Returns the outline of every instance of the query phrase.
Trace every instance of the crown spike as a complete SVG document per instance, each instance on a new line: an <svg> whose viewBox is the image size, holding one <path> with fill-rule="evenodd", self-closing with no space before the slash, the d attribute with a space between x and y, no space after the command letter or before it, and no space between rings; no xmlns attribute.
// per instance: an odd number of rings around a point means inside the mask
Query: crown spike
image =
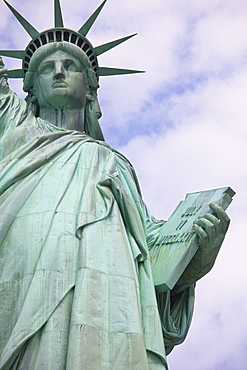
<svg viewBox="0 0 247 370"><path fill-rule="evenodd" d="M99 14L104 6L107 0L104 0L103 2L95 11L90 17L83 25L79 30L78 33L79 33L83 36L86 36L89 31L94 23Z"/></svg>
<svg viewBox="0 0 247 370"><path fill-rule="evenodd" d="M54 0L54 21L55 27L62 27L63 29L64 25L63 22L63 18L61 8L60 1L58 0Z"/></svg>
<svg viewBox="0 0 247 370"><path fill-rule="evenodd" d="M138 34L136 33L119 39L118 39L107 43L96 47L94 49L96 53L97 57L98 56L102 54L115 47L131 38L136 35Z"/></svg>
<svg viewBox="0 0 247 370"><path fill-rule="evenodd" d="M90 58L91 65L97 76L103 76L118 75L139 73L143 73L145 71L106 67L98 67L97 56L102 54L109 50L126 41L137 34L133 34L101 45L94 48L85 37L95 21L105 4L107 0L104 0L79 30L77 36L75 31L65 29L63 25L63 17L60 2L60 0L54 0L54 18L55 28L44 32L40 33L19 13L5 0L3 0L10 10L28 33L33 39L25 51L21 50L0 50L0 55L24 60L23 69L10 70L7 73L10 78L23 78L29 67L30 56L31 58L34 51L38 48L46 44L48 39L51 43L55 40L67 41L75 44L75 38L78 37L78 48L85 44L82 49L89 57L93 52L93 58ZM60 32L56 32L58 28L64 28Z"/></svg>
<svg viewBox="0 0 247 370"><path fill-rule="evenodd" d="M3 56L10 57L18 59L23 59L24 55L25 55L25 51L21 50L0 50L0 55Z"/></svg>
<svg viewBox="0 0 247 370"><path fill-rule="evenodd" d="M5 4L6 4L17 19L21 24L26 31L30 36L31 38L35 38L39 33L23 16L19 13L5 0L4 0Z"/></svg>
<svg viewBox="0 0 247 370"><path fill-rule="evenodd" d="M6 72L8 76L8 78L22 78L24 77L24 73L22 69L16 69L14 70L9 70Z"/></svg>
<svg viewBox="0 0 247 370"><path fill-rule="evenodd" d="M106 76L115 75L128 74L141 73L145 73L145 71L134 70L126 69L113 68L107 67L100 67L98 68L99 74L99 76Z"/></svg>

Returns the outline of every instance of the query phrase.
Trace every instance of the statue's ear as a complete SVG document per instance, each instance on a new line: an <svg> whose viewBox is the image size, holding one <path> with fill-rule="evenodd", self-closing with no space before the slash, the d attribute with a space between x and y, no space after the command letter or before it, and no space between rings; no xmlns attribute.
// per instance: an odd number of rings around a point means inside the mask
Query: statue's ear
<svg viewBox="0 0 247 370"><path fill-rule="evenodd" d="M92 94L91 95L91 90L90 92L86 94L86 101L87 103L92 102L95 100Z"/></svg>
<svg viewBox="0 0 247 370"><path fill-rule="evenodd" d="M27 103L28 107L33 113L37 118L39 115L39 110L38 101L34 93L33 88L31 88L28 90L28 94L25 99Z"/></svg>
<svg viewBox="0 0 247 370"><path fill-rule="evenodd" d="M37 104L38 102L35 94L34 89L35 88L31 87L28 92L28 100L30 103L34 103Z"/></svg>

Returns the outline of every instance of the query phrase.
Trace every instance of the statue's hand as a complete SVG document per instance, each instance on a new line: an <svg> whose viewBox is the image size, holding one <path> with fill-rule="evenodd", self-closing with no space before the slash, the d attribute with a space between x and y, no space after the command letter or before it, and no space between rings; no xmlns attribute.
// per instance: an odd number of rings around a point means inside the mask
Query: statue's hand
<svg viewBox="0 0 247 370"><path fill-rule="evenodd" d="M219 206L213 203L209 205L213 213L212 215L208 213L198 219L194 224L193 228L197 235L196 236L199 248L186 268L180 278L174 291L180 292L190 285L191 285L201 278L211 270L213 266L230 223L230 219L224 210Z"/></svg>
<svg viewBox="0 0 247 370"><path fill-rule="evenodd" d="M199 248L205 250L208 248L210 249L209 253L216 249L219 250L229 226L230 220L226 212L218 205L212 202L209 206L213 213L212 215L208 213L201 217L196 221L195 221L193 226L194 230L198 236Z"/></svg>

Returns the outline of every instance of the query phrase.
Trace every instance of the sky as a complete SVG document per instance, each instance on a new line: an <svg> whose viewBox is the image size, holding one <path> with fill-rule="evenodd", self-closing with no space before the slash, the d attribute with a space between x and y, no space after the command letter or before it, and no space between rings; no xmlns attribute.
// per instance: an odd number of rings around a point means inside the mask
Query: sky
<svg viewBox="0 0 247 370"><path fill-rule="evenodd" d="M186 193L229 186L237 192L228 210L231 221L230 227L213 270L196 284L196 303L191 328L185 342L177 347L168 357L169 370L243 370L247 368L247 244L244 235L247 223L247 171L246 166L247 144L247 1L241 0L108 0L98 19L88 35L94 46L137 32L138 35L98 58L100 66L107 66L143 70L147 72L130 76L102 77L100 81L99 98L103 114L101 125L106 141L125 155L135 167L141 186L143 197L153 215L159 219L167 219L179 202L185 198ZM53 0L10 0L11 4L40 31L53 27ZM31 39L13 17L5 4L0 2L0 49L24 49ZM98 0L73 0L61 0L65 26L77 30L101 2ZM4 57L6 68L20 68L21 62ZM22 83L12 80L11 87L23 98Z"/></svg>

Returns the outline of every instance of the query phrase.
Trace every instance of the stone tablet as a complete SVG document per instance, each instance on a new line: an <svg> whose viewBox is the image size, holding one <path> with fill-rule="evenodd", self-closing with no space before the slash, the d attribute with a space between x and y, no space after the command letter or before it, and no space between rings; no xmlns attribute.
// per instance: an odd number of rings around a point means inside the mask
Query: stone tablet
<svg viewBox="0 0 247 370"><path fill-rule="evenodd" d="M193 229L193 222L206 213L212 213L209 204L214 203L219 204L225 211L230 204L235 193L230 187L222 188L186 194L185 200L181 201L168 220L164 225L156 245L150 250L153 272L154 281L157 291L162 291L171 290L179 279L179 274L185 269L197 250L198 248L196 235ZM173 269L176 264L177 268Z"/></svg>

